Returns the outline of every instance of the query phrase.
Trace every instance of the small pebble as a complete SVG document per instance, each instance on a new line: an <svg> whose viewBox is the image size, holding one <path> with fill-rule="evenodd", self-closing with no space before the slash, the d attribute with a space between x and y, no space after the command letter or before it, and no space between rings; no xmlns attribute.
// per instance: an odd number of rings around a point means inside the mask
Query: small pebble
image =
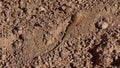
<svg viewBox="0 0 120 68"><path fill-rule="evenodd" d="M65 10L66 8L66 6L62 6L62 9Z"/></svg>
<svg viewBox="0 0 120 68"><path fill-rule="evenodd" d="M5 60L6 59L6 55L2 55L2 60Z"/></svg>
<svg viewBox="0 0 120 68"><path fill-rule="evenodd" d="M101 27L103 28L101 29L106 29L108 27L108 23L104 22Z"/></svg>
<svg viewBox="0 0 120 68"><path fill-rule="evenodd" d="M41 8L40 6L41 11L46 11L46 9L45 8L41 6Z"/></svg>
<svg viewBox="0 0 120 68"><path fill-rule="evenodd" d="M97 22L95 25L96 28L100 29L104 29L108 28L108 23L106 22Z"/></svg>

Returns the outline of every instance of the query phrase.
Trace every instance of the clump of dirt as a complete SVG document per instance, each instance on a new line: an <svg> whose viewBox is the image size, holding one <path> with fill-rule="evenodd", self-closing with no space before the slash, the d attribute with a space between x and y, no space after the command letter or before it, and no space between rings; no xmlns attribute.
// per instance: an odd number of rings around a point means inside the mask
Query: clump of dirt
<svg viewBox="0 0 120 68"><path fill-rule="evenodd" d="M0 68L119 68L120 66L120 1L118 0L65 0L32 0L1 0L0 3Z"/></svg>

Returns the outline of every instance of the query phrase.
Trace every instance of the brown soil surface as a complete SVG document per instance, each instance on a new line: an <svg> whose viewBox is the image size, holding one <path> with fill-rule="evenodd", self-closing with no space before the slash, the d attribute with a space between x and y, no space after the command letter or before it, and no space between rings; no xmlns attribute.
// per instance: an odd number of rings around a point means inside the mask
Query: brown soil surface
<svg viewBox="0 0 120 68"><path fill-rule="evenodd" d="M120 0L0 0L0 68L120 68Z"/></svg>

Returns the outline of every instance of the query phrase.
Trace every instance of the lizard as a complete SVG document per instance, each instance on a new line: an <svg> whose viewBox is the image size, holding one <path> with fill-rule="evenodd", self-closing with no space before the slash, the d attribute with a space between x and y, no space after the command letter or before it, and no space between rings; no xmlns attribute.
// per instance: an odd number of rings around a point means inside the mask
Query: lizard
<svg viewBox="0 0 120 68"><path fill-rule="evenodd" d="M52 51L57 48L57 47L61 45L67 40L69 36L74 30L77 24L78 25L83 18L84 20L84 14L86 13L82 12L77 12L76 14L71 16L71 21L70 19L69 23L64 32L65 32L63 36L62 37L61 41L58 42L58 44L56 44L56 46L47 52L47 53Z"/></svg>

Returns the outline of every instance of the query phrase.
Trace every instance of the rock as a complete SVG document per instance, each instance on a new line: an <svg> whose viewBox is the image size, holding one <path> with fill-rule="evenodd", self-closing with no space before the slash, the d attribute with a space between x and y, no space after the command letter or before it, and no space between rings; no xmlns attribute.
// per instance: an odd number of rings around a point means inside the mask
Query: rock
<svg viewBox="0 0 120 68"><path fill-rule="evenodd" d="M5 60L6 59L6 55L2 55L2 60Z"/></svg>
<svg viewBox="0 0 120 68"><path fill-rule="evenodd" d="M104 29L108 28L108 23L106 22L97 22L95 25L97 29Z"/></svg>
<svg viewBox="0 0 120 68"><path fill-rule="evenodd" d="M105 22L101 25L102 29L106 29L108 27L108 23Z"/></svg>

